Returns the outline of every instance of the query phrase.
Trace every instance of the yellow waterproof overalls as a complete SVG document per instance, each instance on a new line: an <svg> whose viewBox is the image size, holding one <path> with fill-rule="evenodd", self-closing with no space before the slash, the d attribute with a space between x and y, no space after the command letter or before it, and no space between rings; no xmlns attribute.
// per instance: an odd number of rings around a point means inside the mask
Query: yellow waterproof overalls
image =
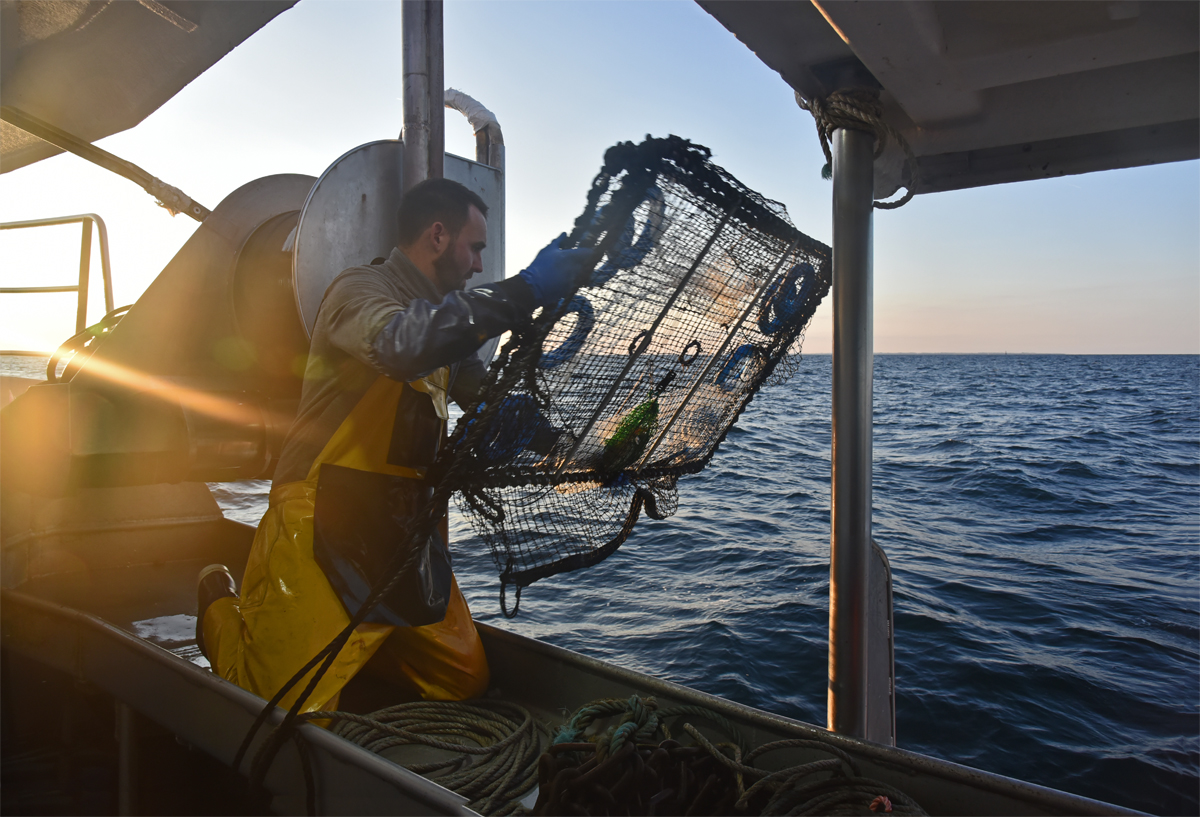
<svg viewBox="0 0 1200 817"><path fill-rule="evenodd" d="M443 368L422 379L403 384L380 375L318 455L304 481L278 485L270 492L270 506L257 530L238 599L224 598L212 603L205 616L202 630L214 673L268 700L307 662L345 628L351 618L313 555L313 525L317 479L322 463L394 476L421 478L414 470L386 462L398 403L405 388L428 393L440 419L448 419L449 368ZM371 659L370 669L396 684L405 696L430 700L457 700L480 695L486 691L490 674L484 652L466 602L454 581L444 621L416 628L367 623L359 625L302 709L307 712L336 709L341 688ZM301 681L281 700L284 708L294 702L308 681Z"/></svg>

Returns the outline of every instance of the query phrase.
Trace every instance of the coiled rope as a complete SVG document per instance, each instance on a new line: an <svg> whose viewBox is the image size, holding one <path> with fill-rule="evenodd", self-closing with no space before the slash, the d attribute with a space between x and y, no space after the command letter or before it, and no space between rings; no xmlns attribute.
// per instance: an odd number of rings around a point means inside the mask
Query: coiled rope
<svg viewBox="0 0 1200 817"><path fill-rule="evenodd" d="M821 174L830 179L832 164L831 143L833 131L840 128L872 132L876 139L874 156L877 160L882 154L889 138L895 139L906 155L910 175L904 196L893 202L874 201L874 208L888 210L898 208L910 201L919 183L919 168L914 154L908 142L900 132L882 119L882 105L877 91L861 88L835 91L826 98L805 99L798 90L795 94L797 104L813 116L827 163Z"/></svg>
<svg viewBox="0 0 1200 817"><path fill-rule="evenodd" d="M365 715L334 710L301 714L300 720L330 719L332 733L376 753L401 745L419 745L451 753L451 757L404 766L467 798L471 809L483 815L508 815L521 811L521 800L537 783L539 759L550 730L521 706L501 701L445 702L424 701L397 705Z"/></svg>

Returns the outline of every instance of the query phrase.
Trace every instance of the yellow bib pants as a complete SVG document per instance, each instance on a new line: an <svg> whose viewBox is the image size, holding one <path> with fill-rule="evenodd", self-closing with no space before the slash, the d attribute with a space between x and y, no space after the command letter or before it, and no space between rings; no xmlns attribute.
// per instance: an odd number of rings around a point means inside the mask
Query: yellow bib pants
<svg viewBox="0 0 1200 817"><path fill-rule="evenodd" d="M305 480L276 486L271 490L269 507L256 532L238 598L219 599L208 608L202 626L213 672L267 700L272 697L295 673L345 628L351 618L313 556L313 523L317 478L322 463L417 479L424 475L386 461L397 405L405 387L428 393L440 418L448 419L447 388L450 370L443 368L424 378L407 384L380 377L369 389L319 454ZM484 694L489 682L488 662L465 600L454 580L446 615L440 623L415 628L366 623L358 626L301 711L335 710L342 687L371 660L371 670L397 685L399 697L433 700L459 700ZM307 679L298 683L280 703L290 707L308 683Z"/></svg>

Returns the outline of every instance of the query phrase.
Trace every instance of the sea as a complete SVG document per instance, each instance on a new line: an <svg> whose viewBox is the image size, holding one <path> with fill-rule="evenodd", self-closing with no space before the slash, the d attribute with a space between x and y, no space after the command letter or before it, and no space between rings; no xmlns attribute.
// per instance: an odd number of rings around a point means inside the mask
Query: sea
<svg viewBox="0 0 1200 817"><path fill-rule="evenodd" d="M898 746L969 766L1158 814L1200 814L1200 356L876 355L873 536L889 556L894 584ZM802 721L823 725L826 717L830 493L830 356L809 355L789 382L760 391L703 473L680 479L678 513L663 522L643 518L625 544L601 565L541 581L524 590L519 617L506 621L500 613L496 565L461 513L451 511L455 572L476 618L562 647ZM267 482L211 485L226 515L255 525L266 506Z"/></svg>

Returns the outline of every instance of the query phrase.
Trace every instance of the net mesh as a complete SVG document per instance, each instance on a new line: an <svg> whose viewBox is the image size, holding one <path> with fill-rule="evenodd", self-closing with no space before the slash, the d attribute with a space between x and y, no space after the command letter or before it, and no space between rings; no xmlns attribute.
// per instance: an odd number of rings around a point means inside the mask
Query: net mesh
<svg viewBox="0 0 1200 817"><path fill-rule="evenodd" d="M795 372L802 332L829 288L829 248L797 231L782 206L754 193L709 160L709 150L673 136L611 147L588 195L588 204L563 247L595 247L597 262L589 280L575 293L512 334L492 366L480 402L466 411L453 436L462 509L491 551L503 582L520 588L544 577L597 563L620 547L643 510L658 519L675 512L677 478L702 469L758 388Z"/></svg>

